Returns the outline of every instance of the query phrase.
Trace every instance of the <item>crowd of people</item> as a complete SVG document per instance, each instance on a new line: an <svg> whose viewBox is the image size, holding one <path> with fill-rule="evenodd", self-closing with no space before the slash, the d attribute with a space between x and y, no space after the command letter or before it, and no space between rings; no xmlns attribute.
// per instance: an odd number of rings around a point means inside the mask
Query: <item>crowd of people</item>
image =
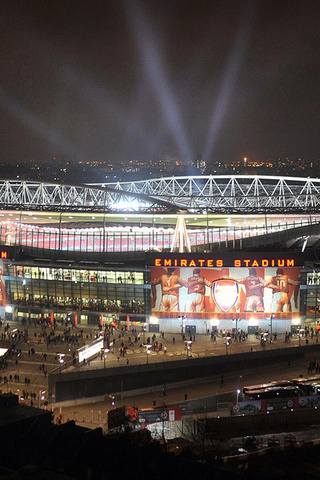
<svg viewBox="0 0 320 480"><path fill-rule="evenodd" d="M60 357L56 348L59 344L59 351L63 353L64 365L75 357L75 348L80 344L86 343L83 330L75 331L73 325L65 318L59 322L50 316L41 315L26 327L26 320L15 327L0 320L1 341L5 352L0 358L0 391L12 391L18 393L21 398L31 404L37 398L33 390L39 388L47 390L47 376L49 371L58 367ZM42 376L39 378L40 371Z"/></svg>
<svg viewBox="0 0 320 480"><path fill-rule="evenodd" d="M143 302L129 302L107 301L103 299L84 299L69 297L52 297L40 296L35 298L15 298L13 302L17 305L28 306L34 306L42 308L48 308L63 309L67 308L73 311L83 310L97 312L116 313L114 314L123 313L128 313L145 314L145 306Z"/></svg>

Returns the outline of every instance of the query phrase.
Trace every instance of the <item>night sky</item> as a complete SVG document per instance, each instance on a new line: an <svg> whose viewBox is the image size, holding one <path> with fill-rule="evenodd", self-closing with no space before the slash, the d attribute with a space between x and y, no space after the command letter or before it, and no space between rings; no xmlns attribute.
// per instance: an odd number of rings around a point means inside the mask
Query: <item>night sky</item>
<svg viewBox="0 0 320 480"><path fill-rule="evenodd" d="M208 162L237 160L244 157L260 160L282 156L315 160L319 159L320 89L320 3L316 0L214 1L190 0L94 0L90 1L46 0L2 0L0 20L1 43L0 56L1 77L0 94L0 137L1 141L0 162L17 163L31 159L49 163L53 157L64 160L122 162L133 160L158 160L169 156L190 161L202 156Z"/></svg>

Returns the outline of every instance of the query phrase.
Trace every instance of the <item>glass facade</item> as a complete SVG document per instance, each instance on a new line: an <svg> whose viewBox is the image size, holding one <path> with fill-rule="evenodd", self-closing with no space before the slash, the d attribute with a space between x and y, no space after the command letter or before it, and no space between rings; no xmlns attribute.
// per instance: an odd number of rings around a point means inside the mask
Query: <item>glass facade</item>
<svg viewBox="0 0 320 480"><path fill-rule="evenodd" d="M145 304L144 271L107 270L93 269L44 267L28 265L10 265L8 268L10 289L11 302L17 305L30 305L45 308L67 308L73 310L87 310L103 312L145 314Z"/></svg>
<svg viewBox="0 0 320 480"><path fill-rule="evenodd" d="M316 320L320 315L320 272L307 273L307 279L306 302L306 317L314 317Z"/></svg>
<svg viewBox="0 0 320 480"><path fill-rule="evenodd" d="M320 272L315 271L311 273L307 273L306 278L306 283L304 291L304 295L302 299L302 306L303 312L302 312L305 316L305 325L306 329L314 328L318 330L320 329Z"/></svg>

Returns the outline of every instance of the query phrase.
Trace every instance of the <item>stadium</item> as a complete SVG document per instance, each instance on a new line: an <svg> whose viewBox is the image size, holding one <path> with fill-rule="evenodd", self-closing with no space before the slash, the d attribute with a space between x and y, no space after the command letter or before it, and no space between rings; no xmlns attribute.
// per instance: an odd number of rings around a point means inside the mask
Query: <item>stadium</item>
<svg viewBox="0 0 320 480"><path fill-rule="evenodd" d="M203 176L154 178L148 180L87 185L71 185L11 180L0 180L1 296L0 317L24 321L41 316L65 318L75 325L132 325L151 332L196 333L226 332L240 329L249 334L261 330L281 333L318 328L320 296L318 292L320 277L318 254L320 245L320 179L267 176Z"/></svg>

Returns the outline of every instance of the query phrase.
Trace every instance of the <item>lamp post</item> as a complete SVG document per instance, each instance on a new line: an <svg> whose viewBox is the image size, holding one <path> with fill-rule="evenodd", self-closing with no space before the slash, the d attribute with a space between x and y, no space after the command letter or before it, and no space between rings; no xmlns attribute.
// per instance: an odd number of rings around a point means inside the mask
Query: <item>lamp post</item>
<svg viewBox="0 0 320 480"><path fill-rule="evenodd" d="M145 344L145 336L148 323L144 323L143 332L143 341Z"/></svg>
<svg viewBox="0 0 320 480"><path fill-rule="evenodd" d="M238 387L236 394L237 393L236 402L237 408L238 406L239 400L239 396L241 392L241 391Z"/></svg>
<svg viewBox="0 0 320 480"><path fill-rule="evenodd" d="M47 392L44 390L39 390L38 399L38 406L40 409L41 405L41 400L44 400L45 398L44 394Z"/></svg>
<svg viewBox="0 0 320 480"><path fill-rule="evenodd" d="M187 361L189 357L189 352L191 349L192 345L192 341L190 340L189 339L186 343L187 355Z"/></svg>
<svg viewBox="0 0 320 480"><path fill-rule="evenodd" d="M109 395L110 401L111 399L111 404L114 409L116 408L115 405L115 396L113 395Z"/></svg>
<svg viewBox="0 0 320 480"><path fill-rule="evenodd" d="M62 366L64 363L64 358L65 354L62 353L58 353L57 355L60 368L60 375L62 370Z"/></svg>
<svg viewBox="0 0 320 480"><path fill-rule="evenodd" d="M104 368L106 367L106 363L107 355L109 351L109 349L107 348L105 349L104 350Z"/></svg>
<svg viewBox="0 0 320 480"><path fill-rule="evenodd" d="M226 355L228 355L228 345L229 347L231 337L230 334L227 334L226 341Z"/></svg>
<svg viewBox="0 0 320 480"><path fill-rule="evenodd" d="M242 376L241 374L238 378L238 382L237 395L237 405L238 407L239 397L241 401L242 398L241 391L241 389Z"/></svg>
<svg viewBox="0 0 320 480"><path fill-rule="evenodd" d="M148 344L144 346L146 346L146 359L148 365L148 357L150 353L150 350L151 346L152 345Z"/></svg>
<svg viewBox="0 0 320 480"><path fill-rule="evenodd" d="M303 329L299 328L299 346L301 346L301 338L303 333Z"/></svg>

